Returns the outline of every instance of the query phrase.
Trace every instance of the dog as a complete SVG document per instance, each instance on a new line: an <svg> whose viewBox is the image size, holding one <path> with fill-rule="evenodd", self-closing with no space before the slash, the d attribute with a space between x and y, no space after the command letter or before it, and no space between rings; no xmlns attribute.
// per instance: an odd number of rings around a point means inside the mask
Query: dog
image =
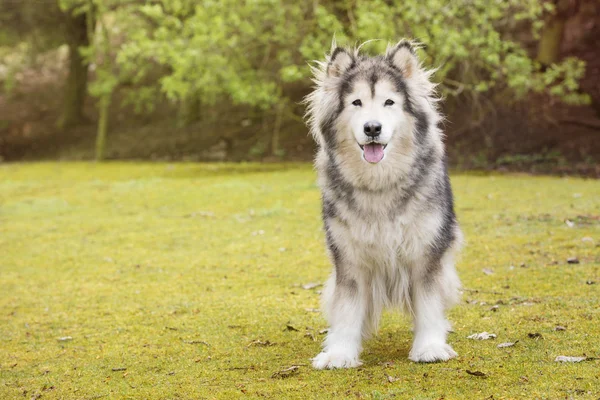
<svg viewBox="0 0 600 400"><path fill-rule="evenodd" d="M455 258L461 246L462 236L455 214L440 123L442 118L438 110L434 84L430 80L432 73L421 66L417 56L418 44L403 39L378 56L367 56L359 50L333 46L325 61L313 65L315 88L306 98L308 126L318 146L315 162L322 199L322 211L327 251L334 267L322 293L323 310L330 326L321 353L311 360L316 369L349 368L361 365L362 341L375 332L383 309L387 307L397 307L413 316L414 338L408 359L417 362L446 361L458 355L446 341L450 325L445 316L445 310L459 299L460 282L455 267Z"/></svg>

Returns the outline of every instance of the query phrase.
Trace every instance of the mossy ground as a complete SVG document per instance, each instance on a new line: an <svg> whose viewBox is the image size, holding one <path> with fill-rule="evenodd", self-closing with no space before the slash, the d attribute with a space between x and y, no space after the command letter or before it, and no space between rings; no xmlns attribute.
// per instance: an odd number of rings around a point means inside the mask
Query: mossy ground
<svg viewBox="0 0 600 400"><path fill-rule="evenodd" d="M325 281L330 269L325 253L316 176L310 165L138 164L39 163L0 166L0 398L75 398L79 399L130 398L370 398L467 399L502 398L600 398L600 360L572 364L554 363L556 355L600 357L600 182L572 178L453 175L457 212L468 242L457 268L466 289L461 303L449 313L455 330L448 339L460 356L450 362L426 365L407 361L411 337L409 318L386 312L378 336L365 343L364 366L353 370L313 371L308 360L319 352L325 321L318 312L320 288L304 289L301 284ZM465 337L484 330L499 335L496 340L474 341ZM275 373L295 365L299 367L287 376ZM498 349L498 343L519 341L514 347ZM466 370L484 372L486 377L471 376ZM577 257L580 264L567 264L568 257ZM540 333L542 338L529 338L528 333Z"/></svg>

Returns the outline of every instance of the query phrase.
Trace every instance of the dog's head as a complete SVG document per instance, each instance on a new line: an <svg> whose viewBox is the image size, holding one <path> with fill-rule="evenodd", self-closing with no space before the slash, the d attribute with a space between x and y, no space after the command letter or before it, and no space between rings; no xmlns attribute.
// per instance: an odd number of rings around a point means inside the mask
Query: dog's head
<svg viewBox="0 0 600 400"><path fill-rule="evenodd" d="M406 164L414 151L414 147L426 141L432 130L439 136L436 126L439 118L435 108L434 85L428 80L432 73L421 68L413 43L404 40L393 46L389 46L385 54L373 57L362 55L358 49L354 50L334 46L324 62L318 62L314 69L316 88L307 98L309 119L312 132L321 147L329 150L347 164L352 164L358 167L357 162L362 162L362 168L387 169L386 164Z"/></svg>

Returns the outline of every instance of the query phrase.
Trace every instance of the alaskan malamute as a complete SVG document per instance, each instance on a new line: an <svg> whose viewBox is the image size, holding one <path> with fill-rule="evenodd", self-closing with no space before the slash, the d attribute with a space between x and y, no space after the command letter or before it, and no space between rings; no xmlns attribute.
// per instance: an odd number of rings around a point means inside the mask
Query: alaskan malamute
<svg viewBox="0 0 600 400"><path fill-rule="evenodd" d="M323 292L323 305L330 327L322 351L312 360L315 368L344 368L360 366L361 341L375 331L384 307L401 307L413 317L415 338L408 359L418 362L446 361L458 354L445 342L450 326L444 310L457 300L460 284L454 265L455 254L460 246L462 235L454 213L452 192L448 176L442 134L438 126L440 119L430 73L421 67L413 43L404 40L389 48L384 55L369 57L356 50L333 46L331 54L314 68L316 88L306 99L311 132L319 145L315 163L322 193L322 208L327 248L334 268Z"/></svg>

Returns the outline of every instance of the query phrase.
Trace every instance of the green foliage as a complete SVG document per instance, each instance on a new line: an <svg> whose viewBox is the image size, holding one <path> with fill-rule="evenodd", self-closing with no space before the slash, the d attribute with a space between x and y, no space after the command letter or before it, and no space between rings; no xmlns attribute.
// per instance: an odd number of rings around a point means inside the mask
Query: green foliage
<svg viewBox="0 0 600 400"><path fill-rule="evenodd" d="M322 55L324 47L339 26L331 25L331 17L319 6L314 13L313 5L301 3L282 4L279 0L241 3L233 0L221 1L207 1L197 6L183 2L174 3L166 0L159 4L137 6L136 13L145 23L132 32L120 50L117 60L126 75L130 76L134 82L143 80L152 67L161 66L170 71L160 78L158 82L162 91L172 100L183 100L191 93L198 93L202 98L203 103L211 104L224 97L236 104L243 104L267 109L282 100L285 84L308 78L307 57L316 58ZM314 32L319 32L320 38Z"/></svg>
<svg viewBox="0 0 600 400"><path fill-rule="evenodd" d="M589 97L578 93L578 80L583 76L585 65L582 60L568 59L543 71L516 39L511 39L515 32L529 30L536 36L543 24L542 18L544 10L550 10L548 3L535 0L516 0L493 2L484 0L449 2L440 0L389 2L378 0L374 1L360 1L355 12L357 16L357 28L353 36L362 41L379 36L391 40L400 37L413 37L425 44L425 64L439 67L434 78L440 82L443 94L453 94L456 89L479 92L485 92L493 88L508 89L518 97L531 92L548 93L566 102L578 104L589 102ZM377 50L382 51L382 43Z"/></svg>
<svg viewBox="0 0 600 400"><path fill-rule="evenodd" d="M535 37L543 25L542 13L552 11L548 3L536 0L495 2L480 0L465 2L447 2L440 0L376 1L331 1L324 4L275 0L239 3L235 0L194 2L162 0L155 3L128 7L118 22L126 31L126 39L118 52L117 61L123 73L135 83L146 80L149 73L159 65L165 72L156 82L161 91L172 101L181 101L192 92L198 94L205 105L224 99L234 103L269 109L286 96L286 84L309 79L307 60L320 59L329 48L334 33L341 44L353 44L376 38L383 39L369 44L366 50L382 52L389 41L394 42L403 37L413 37L424 43L426 48L422 53L426 65L439 66L435 78L441 85L442 94L449 95L466 91L477 93L493 90L506 90L518 97L531 92L547 93L569 103L586 103L590 98L578 92L578 80L583 76L585 65L581 60L568 59L543 71L516 39L515 31L531 31ZM144 90L139 99L151 101Z"/></svg>
<svg viewBox="0 0 600 400"><path fill-rule="evenodd" d="M544 23L544 16L555 11L551 2L539 0L471 1L415 0L335 0L323 2L295 2L288 0L264 0L241 2L234 0L156 0L152 2L113 0L57 0L53 8L64 13L94 13L96 26L93 44L80 50L88 61L99 67L88 91L99 99L126 85L126 101L134 104L137 111L152 111L159 102L157 98L163 96L176 103L183 103L191 96L198 96L203 105L225 102L259 108L275 117L275 104L292 104L298 100L298 82L306 87L311 76L306 62L323 59L335 34L339 44L354 45L372 39L383 39L366 44L365 51L382 52L388 43L407 37L421 41L425 46L420 52L426 66L437 68L434 78L439 84L441 94L449 96L465 93L475 96L487 92L500 93L505 102L533 92L547 94L567 103L578 104L590 102L589 96L580 93L578 83L585 71L585 63L579 59L569 58L544 68L532 58L522 43L522 37L538 38ZM0 13L4 20L15 15L25 21L42 21L39 9L26 2L11 11Z"/></svg>
<svg viewBox="0 0 600 400"><path fill-rule="evenodd" d="M30 47L25 43L20 43L19 45L13 48L6 48L0 47L0 81L3 81L2 90L9 96L10 96L17 83L15 74L28 64L27 55Z"/></svg>

